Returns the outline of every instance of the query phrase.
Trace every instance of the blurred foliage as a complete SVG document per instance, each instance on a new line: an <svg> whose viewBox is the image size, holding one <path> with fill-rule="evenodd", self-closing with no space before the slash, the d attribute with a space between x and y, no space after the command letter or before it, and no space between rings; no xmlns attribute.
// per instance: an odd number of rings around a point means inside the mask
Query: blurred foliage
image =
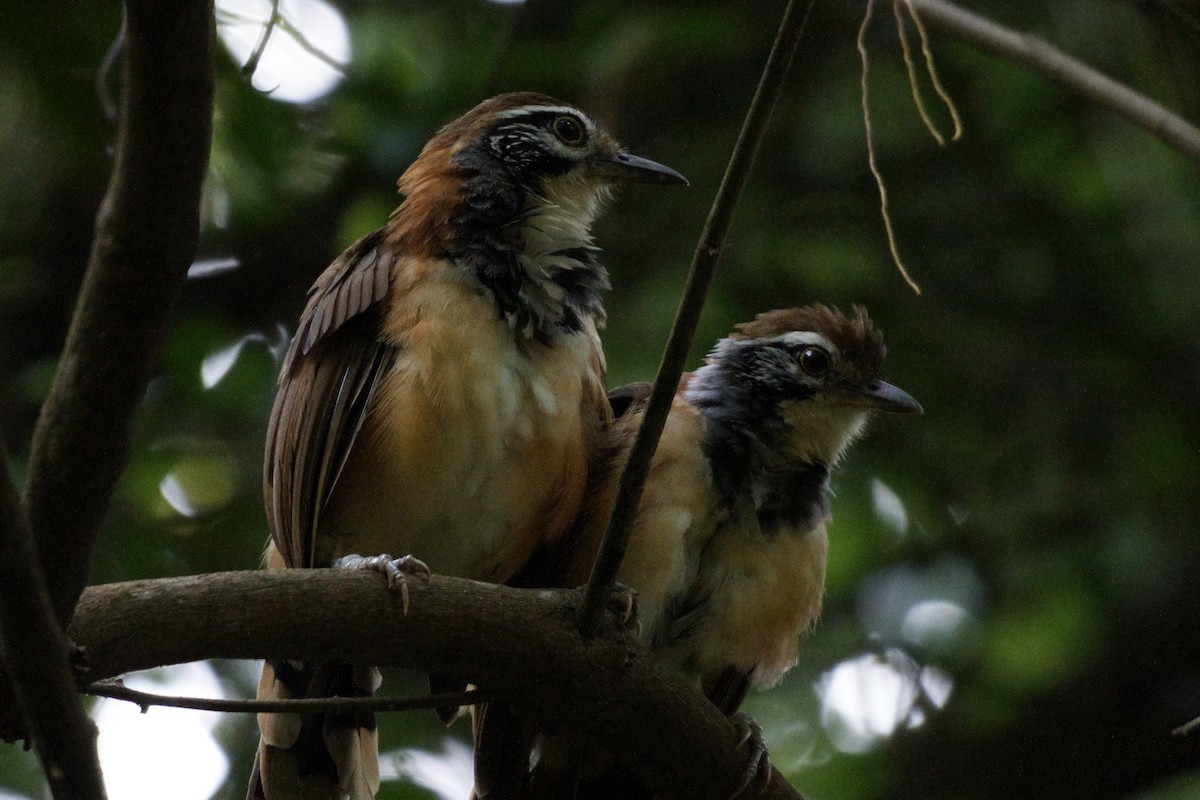
<svg viewBox="0 0 1200 800"><path fill-rule="evenodd" d="M915 298L890 263L864 146L855 37L858 3L818 6L739 210L692 361L734 324L764 309L813 301L866 304L888 334L890 378L924 402L924 418L880 421L838 474L826 614L783 687L751 697L747 708L765 723L773 759L811 800L887 798L1180 798L1200 796L1200 739L1168 734L1200 711L1200 420L1196 412L1200 380L1200 193L1196 165L1087 102L934 32L939 69L965 120L965 140L940 150L924 131L913 107L890 14L878 14L872 29L872 116L902 253L926 293ZM92 574L95 582L254 567L266 537L258 470L283 326L295 324L309 282L349 241L386 220L396 179L434 129L494 91L533 88L576 102L606 121L632 149L676 167L693 181L688 191L628 190L597 228L614 281L605 341L613 384L652 376L688 262L782 8L782 2L491 3L480 0L365 2L340 4L353 50L336 89L309 104L284 104L250 86L226 51L220 51L218 106L200 258L235 260L236 267L189 282L139 420L134 460L118 491ZM119 78L102 67L121 23L116 5L33 8L7 0L0 30L0 278L0 418L19 475L86 259L93 217L110 167L114 125L103 109ZM1055 42L1122 81L1195 117L1200 5L1192 0L1062 0L1048 4L976 0L971 7ZM217 732L232 768L219 797L240 797L256 740L251 717L225 719ZM386 717L383 748L437 748L442 735L426 714ZM0 791L40 792L32 755L0 749ZM859 712L831 698L844 675L860 686ZM382 798L429 797L428 791L389 781ZM238 692L253 692L244 670L216 666Z"/></svg>

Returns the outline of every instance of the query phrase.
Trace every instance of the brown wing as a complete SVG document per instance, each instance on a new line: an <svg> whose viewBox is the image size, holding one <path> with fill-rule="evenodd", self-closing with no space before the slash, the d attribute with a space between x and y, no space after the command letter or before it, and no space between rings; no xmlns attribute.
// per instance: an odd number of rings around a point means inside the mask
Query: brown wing
<svg viewBox="0 0 1200 800"><path fill-rule="evenodd" d="M381 376L386 373L395 355L394 348L379 341L379 303L386 295L395 258L380 229L352 244L316 281L281 371L278 392L268 425L264 470L264 490L267 513L274 542L289 567L313 566L313 542L320 512L328 500L353 443L365 419L369 403Z"/></svg>
<svg viewBox="0 0 1200 800"><path fill-rule="evenodd" d="M586 581L602 541L622 470L630 447L640 425L645 404L652 388L650 382L639 382L617 388L608 392L608 401L613 417L602 434L589 468L589 485L579 514L572 525L559 540L540 547L533 552L520 572L508 584L524 588L575 587Z"/></svg>
<svg viewBox="0 0 1200 800"><path fill-rule="evenodd" d="M652 382L643 381L633 383L611 390L608 394L609 403L613 413L614 419L620 419L633 410L637 410L648 402L652 387Z"/></svg>

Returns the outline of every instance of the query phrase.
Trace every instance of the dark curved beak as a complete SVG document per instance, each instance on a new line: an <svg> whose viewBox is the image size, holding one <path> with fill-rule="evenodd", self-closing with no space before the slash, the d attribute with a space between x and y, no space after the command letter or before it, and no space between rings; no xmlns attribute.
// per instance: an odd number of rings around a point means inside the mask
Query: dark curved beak
<svg viewBox="0 0 1200 800"><path fill-rule="evenodd" d="M597 159L596 171L599 176L617 182L628 182L662 184L688 184L687 179L677 171L651 160L621 151L611 156L602 156Z"/></svg>
<svg viewBox="0 0 1200 800"><path fill-rule="evenodd" d="M889 383L882 381L874 381L854 390L862 405L875 410L887 412L907 414L923 414L923 409L919 402L903 390Z"/></svg>

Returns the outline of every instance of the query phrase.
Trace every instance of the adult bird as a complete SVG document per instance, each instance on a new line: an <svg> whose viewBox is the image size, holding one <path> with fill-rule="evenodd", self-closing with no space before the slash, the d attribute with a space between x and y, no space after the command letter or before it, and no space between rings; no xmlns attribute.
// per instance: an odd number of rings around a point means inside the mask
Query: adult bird
<svg viewBox="0 0 1200 800"><path fill-rule="evenodd" d="M610 416L604 393L605 362L597 334L605 320L601 297L609 282L592 242L591 225L615 186L628 182L686 183L677 172L629 153L582 110L541 94L513 92L486 100L436 133L397 182L404 198L386 225L356 241L316 279L281 371L266 441L264 492L272 539L264 559L268 568L346 566L381 570L405 592L405 574L434 572L502 583L519 571L535 547L556 541L577 516L599 440ZM374 719L369 715L262 714L259 719L262 738L248 795L252 798L371 798L379 785ZM261 676L259 697L362 696L378 687L379 675L373 668L267 661Z"/></svg>
<svg viewBox="0 0 1200 800"><path fill-rule="evenodd" d="M683 377L652 463L618 579L637 592L642 642L697 685L727 715L735 715L750 687L773 687L797 661L800 637L814 625L822 609L830 506L828 488L831 472L874 412L921 413L921 406L903 390L881 380L885 349L882 337L861 306L848 315L821 305L762 313L718 343L702 368ZM543 568L557 573L557 585L574 586L586 580L600 544L623 465L644 414L648 384L616 389L611 400L618 416L609 433L606 456L578 529L563 540ZM626 771L595 753L584 739L565 736L544 740L530 791L538 798L649 796ZM748 717L737 717L752 746L746 780L769 778L760 731Z"/></svg>

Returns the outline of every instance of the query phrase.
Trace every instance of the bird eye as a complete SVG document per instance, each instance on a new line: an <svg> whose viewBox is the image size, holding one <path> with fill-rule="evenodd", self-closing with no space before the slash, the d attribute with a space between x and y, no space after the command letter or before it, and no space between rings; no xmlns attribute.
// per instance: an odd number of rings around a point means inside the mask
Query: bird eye
<svg viewBox="0 0 1200 800"><path fill-rule="evenodd" d="M816 347L809 347L802 351L799 361L801 368L809 375L815 377L822 377L829 371L829 355L823 350Z"/></svg>
<svg viewBox="0 0 1200 800"><path fill-rule="evenodd" d="M585 130L579 120L571 116L565 115L557 117L553 122L552 129L556 136L565 144L572 147L581 145L585 139Z"/></svg>

